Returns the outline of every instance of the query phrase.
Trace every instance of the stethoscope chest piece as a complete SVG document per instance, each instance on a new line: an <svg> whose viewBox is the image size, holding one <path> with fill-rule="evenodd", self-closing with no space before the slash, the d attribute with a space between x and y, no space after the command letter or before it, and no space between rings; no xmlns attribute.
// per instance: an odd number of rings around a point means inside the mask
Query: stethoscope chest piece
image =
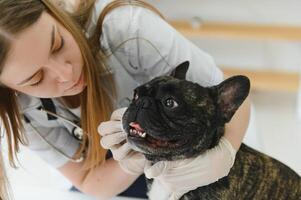
<svg viewBox="0 0 301 200"><path fill-rule="evenodd" d="M70 120L67 119L67 118L42 108L39 109L39 110L47 113L48 114L57 118L59 118L67 123L75 127L72 130L72 134L75 138L81 142L83 142L82 141L84 134L83 130L82 129L78 124L78 122L74 122ZM29 125L30 125L40 138L58 153L60 154L69 160L76 163L81 162L84 160L84 155L82 155L78 158L74 158L68 155L64 152L58 148L50 142L40 133L38 129L31 124L30 120L28 120Z"/></svg>
<svg viewBox="0 0 301 200"><path fill-rule="evenodd" d="M82 140L83 138L83 130L82 129L78 127L74 127L72 131L73 136L77 138L78 140Z"/></svg>

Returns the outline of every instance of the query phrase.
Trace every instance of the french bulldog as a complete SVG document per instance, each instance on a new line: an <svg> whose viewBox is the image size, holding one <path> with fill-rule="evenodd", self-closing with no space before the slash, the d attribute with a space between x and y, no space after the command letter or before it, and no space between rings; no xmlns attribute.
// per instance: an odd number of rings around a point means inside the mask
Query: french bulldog
<svg viewBox="0 0 301 200"><path fill-rule="evenodd" d="M134 91L134 96L132 101L125 113L122 120L124 130L127 134L127 140L135 150L142 152L146 158L154 163L160 161L170 161L194 157L199 155L216 146L224 133L225 128L225 123L229 122L236 111L248 95L250 88L250 83L248 78L244 76L236 76L228 78L216 86L210 87L202 87L201 85L185 80L187 70L190 62L186 61L177 67L172 76L160 76L138 87ZM228 175L209 185L198 188L183 195L180 200L195 200L199 199L206 200L301 200L301 177L286 165L262 153L242 144L236 155L235 162Z"/></svg>

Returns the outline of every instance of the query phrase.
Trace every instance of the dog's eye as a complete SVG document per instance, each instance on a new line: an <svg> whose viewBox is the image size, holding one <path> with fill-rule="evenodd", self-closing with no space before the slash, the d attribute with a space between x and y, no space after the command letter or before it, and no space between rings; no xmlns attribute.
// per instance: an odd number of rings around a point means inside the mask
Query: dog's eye
<svg viewBox="0 0 301 200"><path fill-rule="evenodd" d="M134 102L135 101L138 100L139 96L137 92L135 90L133 97Z"/></svg>
<svg viewBox="0 0 301 200"><path fill-rule="evenodd" d="M174 99L170 98L165 101L165 106L169 108L174 108L178 106L178 104Z"/></svg>

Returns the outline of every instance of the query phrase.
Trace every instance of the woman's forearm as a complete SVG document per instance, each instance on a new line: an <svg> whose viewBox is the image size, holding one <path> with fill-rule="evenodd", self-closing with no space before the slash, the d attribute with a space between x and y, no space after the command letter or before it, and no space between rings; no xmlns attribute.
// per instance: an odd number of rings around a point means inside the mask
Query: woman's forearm
<svg viewBox="0 0 301 200"><path fill-rule="evenodd" d="M226 124L224 137L229 141L236 150L238 150L241 144L244 137L249 124L250 114L250 100L248 96L245 101L243 103L239 108L232 118L230 122Z"/></svg>
<svg viewBox="0 0 301 200"><path fill-rule="evenodd" d="M70 162L64 166L59 169L59 171L73 183L75 187L76 187L81 191L87 194L95 197L102 200L105 199L109 199L115 196L123 191L129 187L138 177L138 175L131 175L124 172L120 167L117 161L112 159L108 159L105 163L98 167L88 173L87 171L81 170L81 163L72 163Z"/></svg>

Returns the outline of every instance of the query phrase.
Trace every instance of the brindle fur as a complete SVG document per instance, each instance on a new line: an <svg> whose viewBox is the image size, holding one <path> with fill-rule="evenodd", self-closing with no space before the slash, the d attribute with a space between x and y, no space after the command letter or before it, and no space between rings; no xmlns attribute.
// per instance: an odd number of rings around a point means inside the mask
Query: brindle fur
<svg viewBox="0 0 301 200"><path fill-rule="evenodd" d="M201 187L184 195L181 200L195 200L199 199L206 200L284 200L301 200L301 181L299 176L295 172L285 165L278 161L243 144L242 145L237 153L235 162L228 176L214 183L207 186Z"/></svg>
<svg viewBox="0 0 301 200"><path fill-rule="evenodd" d="M125 130L129 133L129 122L138 122L148 135L156 138L181 141L187 141L177 148L155 148L146 144L144 140L128 137L128 141L132 144L135 149L142 152L148 159L154 162L162 160L177 160L196 156L213 147L217 144L220 138L224 133L224 124L230 121L234 113L248 95L250 86L249 80L246 77L238 76L228 79L217 86L205 88L197 84L185 80L185 75L188 68L187 62L178 67L179 71L174 73L176 78L169 76L158 77L134 90L139 98L133 101L125 113L123 119L123 125ZM192 200L196 199L209 200L301 200L301 179L299 175L287 166L278 161L243 144L242 145L236 155L236 159L234 165L231 169L229 175L210 185L198 188L185 194L180 200ZM178 101L179 105L176 109L167 109L162 104L163 100L170 97L174 98Z"/></svg>

